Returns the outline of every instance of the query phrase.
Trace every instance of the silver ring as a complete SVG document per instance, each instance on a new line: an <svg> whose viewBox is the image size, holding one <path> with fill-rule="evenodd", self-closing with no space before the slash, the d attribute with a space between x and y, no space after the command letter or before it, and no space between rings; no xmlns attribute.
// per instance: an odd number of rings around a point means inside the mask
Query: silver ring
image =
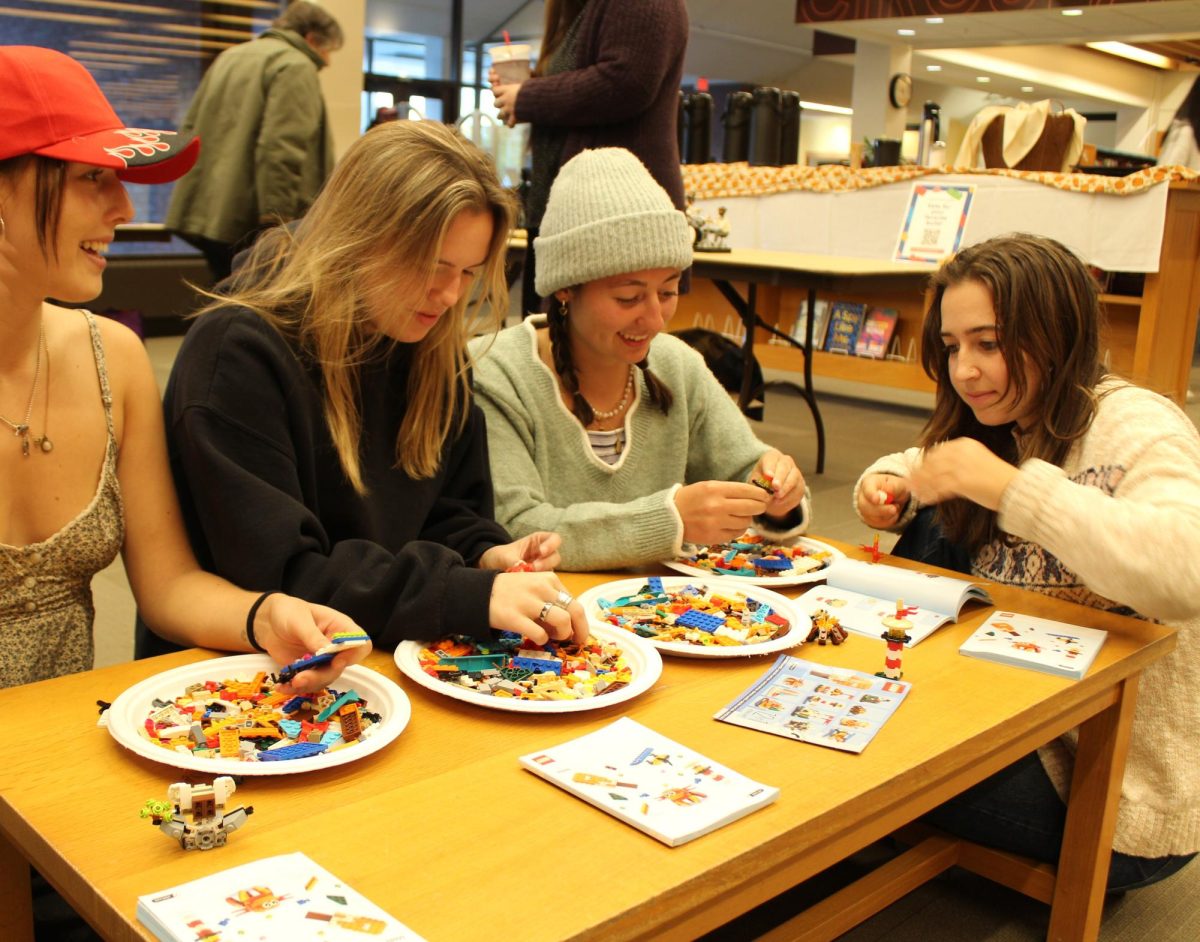
<svg viewBox="0 0 1200 942"><path fill-rule="evenodd" d="M555 606L566 610L570 604L575 601L574 596L573 596L564 590L560 590L553 603Z"/></svg>
<svg viewBox="0 0 1200 942"><path fill-rule="evenodd" d="M545 621L549 613L556 605L556 601L546 601L543 605L537 618L538 621Z"/></svg>

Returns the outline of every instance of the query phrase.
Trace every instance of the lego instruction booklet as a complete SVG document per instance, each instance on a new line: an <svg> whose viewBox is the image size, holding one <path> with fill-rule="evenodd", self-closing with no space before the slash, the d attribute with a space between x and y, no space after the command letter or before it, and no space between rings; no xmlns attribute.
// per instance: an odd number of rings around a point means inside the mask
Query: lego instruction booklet
<svg viewBox="0 0 1200 942"><path fill-rule="evenodd" d="M909 683L842 668L829 667L782 654L764 675L732 702L713 716L717 720L801 741L856 753L861 753L903 701L912 687Z"/></svg>
<svg viewBox="0 0 1200 942"><path fill-rule="evenodd" d="M1086 673L1107 637L1106 631L1008 612L995 612L958 649L964 655L1080 680Z"/></svg>
<svg viewBox="0 0 1200 942"><path fill-rule="evenodd" d="M425 942L422 938L301 853L297 852L266 858L220 871L182 885L138 897L137 918L162 942L190 942L206 938L237 939L246 942L316 938L329 942L369 938L381 942Z"/></svg>
<svg viewBox="0 0 1200 942"><path fill-rule="evenodd" d="M834 616L847 631L877 639L881 637L884 630L881 619L895 614L897 601L901 599L911 612L905 616L911 622L909 647L914 646L944 624L956 621L968 600L991 604L991 598L981 585L958 578L839 558L825 571L826 583L815 587L792 601L798 614L810 617L817 609L824 609Z"/></svg>
<svg viewBox="0 0 1200 942"><path fill-rule="evenodd" d="M659 734L625 716L593 732L545 750L519 757L524 768L670 846L682 844L738 819L776 800L779 789L753 781Z"/></svg>

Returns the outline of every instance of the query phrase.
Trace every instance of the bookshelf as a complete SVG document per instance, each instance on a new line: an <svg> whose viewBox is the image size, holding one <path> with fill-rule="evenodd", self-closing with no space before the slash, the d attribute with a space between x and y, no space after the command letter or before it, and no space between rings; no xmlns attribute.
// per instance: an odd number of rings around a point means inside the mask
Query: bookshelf
<svg viewBox="0 0 1200 942"><path fill-rule="evenodd" d="M764 321L788 333L809 285L817 287L819 297L831 301L840 299L894 308L900 312L896 332L903 353L919 353L920 330L926 303L925 290L929 269L905 268L899 263L738 249L732 255L753 260L757 267L740 264L727 256L724 262L698 256L691 293L682 297L670 330L697 325L728 333L742 331L740 320L710 279L724 278L745 297L750 283L756 286L755 308ZM1101 298L1106 323L1101 342L1111 369L1182 404L1186 396L1200 309L1200 182L1172 182L1169 190L1158 272L1146 273L1142 295L1102 293ZM867 392L884 398L890 388L932 393L934 387L917 362L884 361L818 352L813 354L813 375L863 384ZM754 351L763 367L798 373L803 370L803 353L793 348L768 342L770 335L761 329L755 333Z"/></svg>

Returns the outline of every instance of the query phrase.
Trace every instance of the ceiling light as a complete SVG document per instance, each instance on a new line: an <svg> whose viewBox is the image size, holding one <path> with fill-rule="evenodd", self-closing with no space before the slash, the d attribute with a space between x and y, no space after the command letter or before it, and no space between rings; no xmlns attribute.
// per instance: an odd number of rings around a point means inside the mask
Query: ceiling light
<svg viewBox="0 0 1200 942"><path fill-rule="evenodd" d="M1077 17L1083 15L1083 11L1080 9L1073 8L1071 9L1065 9L1061 11L1061 15L1066 16L1072 16Z"/></svg>
<svg viewBox="0 0 1200 942"><path fill-rule="evenodd" d="M800 100L800 104L801 108L806 110L826 112L843 115L853 115L853 108L831 105Z"/></svg>
<svg viewBox="0 0 1200 942"><path fill-rule="evenodd" d="M1108 42L1090 42L1085 44L1088 48L1162 69L1171 69L1172 61L1167 57L1139 47L1120 42L1110 41Z"/></svg>
<svg viewBox="0 0 1200 942"><path fill-rule="evenodd" d="M1024 85L1020 87L1021 92L1030 93L1035 91L1035 87L1030 85Z"/></svg>
<svg viewBox="0 0 1200 942"><path fill-rule="evenodd" d="M987 84L991 81L990 77L986 76L977 76L975 80L980 84Z"/></svg>
<svg viewBox="0 0 1200 942"><path fill-rule="evenodd" d="M930 72L939 72L944 68L940 65L927 65L926 70Z"/></svg>
<svg viewBox="0 0 1200 942"><path fill-rule="evenodd" d="M925 18L925 23L932 25L936 25L944 23L944 18L939 16Z"/></svg>
<svg viewBox="0 0 1200 942"><path fill-rule="evenodd" d="M902 28L897 30L897 34L901 36L916 36L916 31L912 29Z"/></svg>

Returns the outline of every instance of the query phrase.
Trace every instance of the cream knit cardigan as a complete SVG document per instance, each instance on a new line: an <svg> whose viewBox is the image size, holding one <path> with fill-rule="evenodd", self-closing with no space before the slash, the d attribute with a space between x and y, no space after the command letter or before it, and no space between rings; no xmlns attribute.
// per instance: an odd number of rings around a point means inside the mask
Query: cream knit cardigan
<svg viewBox="0 0 1200 942"><path fill-rule="evenodd" d="M1176 650L1146 669L1140 681L1113 845L1118 852L1148 858L1200 851L1200 435L1191 420L1171 402L1147 390L1110 379L1096 388L1102 396L1097 417L1060 468L1037 459L1026 460L1002 498L997 521L1010 540L995 539L975 554L971 566L977 576L1105 610L1161 621L1179 630ZM1039 750L1039 757L1064 801L1068 792L1076 735L1071 732ZM905 474L920 461L920 450L914 448L879 459L865 473ZM912 500L896 529L908 524L916 510ZM854 491L856 507L861 477Z"/></svg>

